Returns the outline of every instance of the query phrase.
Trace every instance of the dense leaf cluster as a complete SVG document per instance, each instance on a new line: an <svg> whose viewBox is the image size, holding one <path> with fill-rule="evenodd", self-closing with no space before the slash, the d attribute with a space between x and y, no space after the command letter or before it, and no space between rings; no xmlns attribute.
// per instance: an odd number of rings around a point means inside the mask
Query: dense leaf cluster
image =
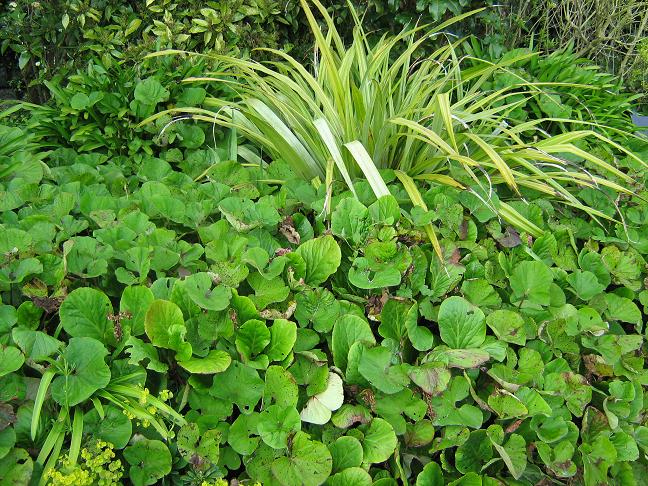
<svg viewBox="0 0 648 486"><path fill-rule="evenodd" d="M583 190L592 205L625 221L601 226L542 199L511 203L544 233L536 238L508 227L475 194L430 183L419 187L428 210L412 207L402 186L388 170L382 174L393 194L376 200L367 182L356 181L357 200L340 185L329 202L325 186L300 180L279 160L262 170L245 168L233 160L214 161L212 151L179 142L173 157L144 156L138 173L125 175L120 158L94 157L65 149L50 153L46 167L34 139L17 128L0 128L2 202L0 231L1 363L0 480L24 485L47 469L62 482L120 470L134 484L199 484L222 477L271 484L536 484L541 480L574 481L587 485L641 484L648 434L644 421L646 276L648 206L638 198L614 204L601 191ZM420 227L431 222L438 225L445 263L439 261ZM187 161L211 161L207 179ZM161 94L150 81L135 99Z"/></svg>

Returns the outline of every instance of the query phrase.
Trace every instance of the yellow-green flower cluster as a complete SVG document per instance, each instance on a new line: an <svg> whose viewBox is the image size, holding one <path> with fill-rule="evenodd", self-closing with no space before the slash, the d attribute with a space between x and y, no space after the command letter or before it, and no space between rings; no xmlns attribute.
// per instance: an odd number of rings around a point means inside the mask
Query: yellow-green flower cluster
<svg viewBox="0 0 648 486"><path fill-rule="evenodd" d="M60 461L60 469L55 469L51 468L46 471L44 476L48 480L47 484L54 486L91 486L93 483L93 479L88 471L83 469L78 465L72 466L68 459Z"/></svg>
<svg viewBox="0 0 648 486"><path fill-rule="evenodd" d="M115 455L112 444L100 440L95 442L88 447L81 450L81 462L73 465L67 456L63 456L59 462L59 468L46 471L45 476L50 486L117 486L123 474L123 468L120 460L115 460Z"/></svg>
<svg viewBox="0 0 648 486"><path fill-rule="evenodd" d="M163 402L165 402L173 398L173 393L170 391L166 389L163 389L159 394L159 399Z"/></svg>
<svg viewBox="0 0 648 486"><path fill-rule="evenodd" d="M201 484L201 486L228 486L229 484L227 480L221 478L214 481L209 481L203 480Z"/></svg>
<svg viewBox="0 0 648 486"><path fill-rule="evenodd" d="M139 399L139 403L142 405L144 405L147 403L150 392L149 392L148 388L143 388L142 392Z"/></svg>

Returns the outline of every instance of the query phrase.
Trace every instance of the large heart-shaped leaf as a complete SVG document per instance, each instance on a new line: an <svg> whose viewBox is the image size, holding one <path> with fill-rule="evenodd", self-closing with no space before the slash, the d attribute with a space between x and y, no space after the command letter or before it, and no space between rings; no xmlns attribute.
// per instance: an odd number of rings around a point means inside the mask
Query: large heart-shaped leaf
<svg viewBox="0 0 648 486"><path fill-rule="evenodd" d="M57 403L68 407L76 405L88 399L97 391L109 384L111 373L109 366L105 363L104 359L108 352L101 342L91 338L80 337L70 339L68 345L61 355L63 374L55 378L51 386L52 397Z"/></svg>
<svg viewBox="0 0 648 486"><path fill-rule="evenodd" d="M112 305L109 299L103 292L90 288L79 288L70 293L60 307L59 313L63 329L72 337L89 337L108 345L114 345L116 342L114 334L114 324L107 318L113 311Z"/></svg>
<svg viewBox="0 0 648 486"><path fill-rule="evenodd" d="M169 450L165 444L158 440L151 440L143 438L124 450L124 456L130 465L129 475L131 480L135 486L145 486L155 484L159 480L171 472L172 459Z"/></svg>

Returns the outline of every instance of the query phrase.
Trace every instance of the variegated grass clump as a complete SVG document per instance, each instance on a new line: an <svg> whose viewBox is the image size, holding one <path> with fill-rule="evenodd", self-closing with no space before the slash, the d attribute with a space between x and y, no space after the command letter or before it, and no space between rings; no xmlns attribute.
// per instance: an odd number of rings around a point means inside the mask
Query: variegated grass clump
<svg viewBox="0 0 648 486"><path fill-rule="evenodd" d="M588 139L611 146L615 151L644 162L623 147L592 129L579 129L552 136L542 130L542 124L552 120L570 126L575 120L549 118L520 122L511 118L512 111L530 97L539 96L547 84L532 84L519 77L519 82L498 90L484 90L484 86L495 73L532 54L525 53L497 64L457 55L460 40L447 41L427 58L414 57L420 45L445 34L443 30L474 12L454 18L435 27L419 26L395 36L384 36L372 44L351 6L356 24L351 45L345 45L320 0L300 0L314 35L318 60L311 70L285 52L267 49L278 61L264 63L217 55L223 69L206 77L190 79L186 82L228 81L241 97L235 104L219 99L207 99L207 106L214 110L191 108L171 110L191 114L193 118L231 127L263 148L264 153L287 162L297 174L309 180L316 177L331 180L332 169L354 191L353 180L363 175L378 196L389 193L378 170L393 169L415 204L425 206L414 180L425 180L461 188L482 187L481 194L491 194L493 187L505 185L518 197L524 188L538 191L599 218L610 217L582 203L574 194L575 187L604 186L628 194L632 179L609 161L603 160L581 147ZM494 202L479 196L507 222L536 236L542 231L504 202ZM320 12L325 29L320 28L309 2ZM439 254L440 249L431 225L426 230ZM153 55L165 55L179 51L164 51Z"/></svg>

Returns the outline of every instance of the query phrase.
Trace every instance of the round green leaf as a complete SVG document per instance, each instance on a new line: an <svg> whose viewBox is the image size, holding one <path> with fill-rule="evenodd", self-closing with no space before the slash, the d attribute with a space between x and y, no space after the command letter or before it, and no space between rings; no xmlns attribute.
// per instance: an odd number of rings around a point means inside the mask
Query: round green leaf
<svg viewBox="0 0 648 486"><path fill-rule="evenodd" d="M332 467L332 458L326 446L320 442L310 439L308 435L302 432L297 432L293 439L289 456L276 459L272 464L272 473L276 480L283 486L308 485L317 485L323 483L330 474Z"/></svg>
<svg viewBox="0 0 648 486"><path fill-rule="evenodd" d="M332 486L370 486L373 484L371 476L363 469L359 467L354 467L352 468L346 469L330 477L327 482L327 485Z"/></svg>
<svg viewBox="0 0 648 486"><path fill-rule="evenodd" d="M309 240L302 244L295 252L302 257L306 265L306 274L305 281L308 285L315 286L319 285L327 280L337 269L341 261L341 252L339 246L332 236L328 235L321 237Z"/></svg>
<svg viewBox="0 0 648 486"><path fill-rule="evenodd" d="M363 461L363 450L360 441L354 437L348 436L344 436L339 438L333 443L329 445L329 450L331 454L333 462L333 472L338 472L348 468L357 467L361 466Z"/></svg>
<svg viewBox="0 0 648 486"><path fill-rule="evenodd" d="M65 374L56 377L53 381L51 387L52 398L61 405L68 406L74 406L90 398L94 392L108 385L111 377L110 369L104 360L108 352L101 342L91 338L82 337L78 338L71 338L66 348L61 355L64 365Z"/></svg>
<svg viewBox="0 0 648 486"><path fill-rule="evenodd" d="M294 378L291 373L280 366L272 365L266 371L265 376L264 403L267 404L275 403L281 406L296 406L298 401L298 387Z"/></svg>
<svg viewBox="0 0 648 486"><path fill-rule="evenodd" d="M0 484L11 486L19 486L28 485L32 476L33 466L33 461L26 450L19 448L13 448L6 456L0 460Z"/></svg>
<svg viewBox="0 0 648 486"><path fill-rule="evenodd" d="M124 414L122 410L111 405L104 408L104 418L100 417L96 409L93 409L84 415L84 433L88 433L94 438L103 440L112 443L116 449L123 449L128 443L132 434L132 425L130 419Z"/></svg>
<svg viewBox="0 0 648 486"><path fill-rule="evenodd" d="M426 393L430 395L437 395L443 392L447 387L451 378L451 372L441 363L433 362L429 362L418 367L414 367L410 370L409 375L413 382L417 385Z"/></svg>
<svg viewBox="0 0 648 486"><path fill-rule="evenodd" d="M487 435L486 430L476 430L471 433L467 441L458 447L455 456L455 466L461 473L476 472L480 472L483 465L487 463L493 456L491 442Z"/></svg>
<svg viewBox="0 0 648 486"><path fill-rule="evenodd" d="M518 313L508 310L497 310L486 317L486 322L500 340L514 344L523 345L526 343L526 334L524 320Z"/></svg>
<svg viewBox="0 0 648 486"><path fill-rule="evenodd" d="M12 337L15 343L21 348L28 358L37 362L45 359L55 353L63 344L62 342L41 331L35 331L21 327L12 329Z"/></svg>
<svg viewBox="0 0 648 486"><path fill-rule="evenodd" d="M183 457L189 462L195 459L200 459L205 460L212 464L218 463L219 457L219 447L221 436L220 430L208 430L201 434L197 423L188 423L179 430L177 437L177 444L178 450Z"/></svg>
<svg viewBox="0 0 648 486"><path fill-rule="evenodd" d="M396 435L392 427L386 420L379 418L374 418L366 431L363 443L364 460L365 464L380 463L389 459L394 452L397 446L397 440Z"/></svg>
<svg viewBox="0 0 648 486"><path fill-rule="evenodd" d="M264 382L259 376L256 370L244 364L234 361L225 372L214 375L213 384L210 390L210 394L215 397L235 403L243 413L249 413L256 405L263 395L264 386Z"/></svg>
<svg viewBox="0 0 648 486"><path fill-rule="evenodd" d="M16 442L16 435L15 431L13 427L8 427L0 430L0 459L4 458L10 451L14 446Z"/></svg>
<svg viewBox="0 0 648 486"><path fill-rule="evenodd" d="M233 449L239 454L245 456L252 454L257 449L260 440L257 436L257 427L259 420L259 414L254 412L248 415L243 414L239 415L229 428L228 437L228 442Z"/></svg>
<svg viewBox="0 0 648 486"><path fill-rule="evenodd" d="M438 463L433 462L428 463L417 477L416 482L416 486L444 486L445 484L441 468Z"/></svg>
<svg viewBox="0 0 648 486"><path fill-rule="evenodd" d="M232 294L230 288L224 285L217 285L213 288L213 281L209 274L203 272L188 276L185 280L185 289L192 300L199 306L204 309L216 311L220 311L226 309L229 304Z"/></svg>
<svg viewBox="0 0 648 486"><path fill-rule="evenodd" d="M392 365L392 352L386 348L381 346L376 347L365 350L361 357L358 369L361 375L371 383L376 388L385 393L390 394L396 393L402 390L410 382L407 372L407 365Z"/></svg>
<svg viewBox="0 0 648 486"><path fill-rule="evenodd" d="M272 405L260 413L257 429L262 440L269 446L275 449L283 449L287 447L287 441L289 436L301 429L301 424L300 415L294 407L283 407L276 405Z"/></svg>
<svg viewBox="0 0 648 486"><path fill-rule="evenodd" d="M171 472L172 459L168 448L163 442L156 440L143 439L124 449L124 455L125 458L131 466L129 472L130 478L135 486L144 486L154 484L159 480Z"/></svg>
<svg viewBox="0 0 648 486"><path fill-rule="evenodd" d="M113 313L112 305L109 299L103 292L90 288L80 288L71 292L62 304L59 311L60 319L64 330L72 337L86 337L95 339L107 345L115 345L114 326L107 316Z"/></svg>
<svg viewBox="0 0 648 486"><path fill-rule="evenodd" d="M6 347L0 346L0 376L3 376L20 369L24 362L25 358L21 351L17 348L12 346Z"/></svg>
<svg viewBox="0 0 648 486"><path fill-rule="evenodd" d="M449 346L456 349L473 348L478 347L484 342L486 334L486 326L484 322L484 315L482 311L463 298L458 296L453 296L444 300L440 306L438 318L441 339Z"/></svg>
<svg viewBox="0 0 648 486"><path fill-rule="evenodd" d="M553 280L553 275L550 269L544 263L536 261L524 261L517 265L513 271L510 280L510 285L513 291L511 298L511 303L515 302L526 301L533 304L542 305L549 305L551 297L550 292L550 286Z"/></svg>

